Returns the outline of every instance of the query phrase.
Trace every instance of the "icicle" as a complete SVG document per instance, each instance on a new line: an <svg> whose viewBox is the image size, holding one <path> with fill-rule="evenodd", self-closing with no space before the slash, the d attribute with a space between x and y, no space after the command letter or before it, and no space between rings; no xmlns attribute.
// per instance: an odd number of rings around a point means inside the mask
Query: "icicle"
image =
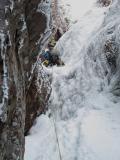
<svg viewBox="0 0 120 160"><path fill-rule="evenodd" d="M6 46L4 46L5 39L5 35L2 33L0 33L1 45L0 43L1 49L1 55L3 62L3 84L2 89L3 93L2 102L0 105L0 116L2 114L2 110L4 110L4 107L6 99L8 99L8 71L6 63L6 59L5 54L6 50Z"/></svg>

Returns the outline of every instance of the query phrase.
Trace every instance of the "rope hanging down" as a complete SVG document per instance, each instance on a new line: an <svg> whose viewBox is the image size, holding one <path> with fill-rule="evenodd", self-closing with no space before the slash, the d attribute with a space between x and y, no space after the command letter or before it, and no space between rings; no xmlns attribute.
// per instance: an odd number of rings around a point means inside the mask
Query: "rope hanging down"
<svg viewBox="0 0 120 160"><path fill-rule="evenodd" d="M58 148L59 155L59 159L62 160L62 154L61 153L59 141L57 131L57 127L55 122L55 118L53 114L52 116L53 122L55 134L56 136L56 141Z"/></svg>
<svg viewBox="0 0 120 160"><path fill-rule="evenodd" d="M58 147L59 157L60 160L62 160L62 156L60 148L59 138L58 137L57 128L55 120L55 116L54 109L53 107L52 114L52 116L51 114L53 121L54 129L56 138L56 142ZM53 66L52 68L52 78L53 76ZM53 99L54 97L54 92L52 90L53 94Z"/></svg>

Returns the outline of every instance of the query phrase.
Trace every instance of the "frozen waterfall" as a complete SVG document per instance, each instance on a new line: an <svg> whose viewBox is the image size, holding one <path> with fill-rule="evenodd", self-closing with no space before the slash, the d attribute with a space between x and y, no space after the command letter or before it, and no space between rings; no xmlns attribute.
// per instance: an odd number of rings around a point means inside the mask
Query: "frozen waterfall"
<svg viewBox="0 0 120 160"><path fill-rule="evenodd" d="M52 75L52 94L51 94L49 107L53 116L54 114L62 159L63 160L120 160L120 151L119 147L120 141L120 89L120 18L120 0L114 0L112 5L109 7L98 7L94 5L80 20L79 22L72 26L68 32L61 38L56 46L60 53L61 58L63 59L66 65L62 67L45 68L46 73ZM60 160L59 156L52 116L48 117L48 113L38 118L35 125L31 128L30 134L26 138L26 145L25 160Z"/></svg>

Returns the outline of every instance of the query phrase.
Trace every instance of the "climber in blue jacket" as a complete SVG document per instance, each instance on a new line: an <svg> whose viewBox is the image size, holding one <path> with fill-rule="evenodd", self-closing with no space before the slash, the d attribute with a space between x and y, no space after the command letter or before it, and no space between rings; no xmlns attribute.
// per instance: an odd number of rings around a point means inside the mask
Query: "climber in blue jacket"
<svg viewBox="0 0 120 160"><path fill-rule="evenodd" d="M40 57L42 61L42 62L45 66L49 66L52 60L52 56L49 50L47 49L44 51L43 52Z"/></svg>
<svg viewBox="0 0 120 160"><path fill-rule="evenodd" d="M51 50L47 49L44 51L43 52L40 57L42 61L43 65L47 66L46 67L55 65L60 66L65 64L60 60L60 59L58 55L58 52L55 50Z"/></svg>

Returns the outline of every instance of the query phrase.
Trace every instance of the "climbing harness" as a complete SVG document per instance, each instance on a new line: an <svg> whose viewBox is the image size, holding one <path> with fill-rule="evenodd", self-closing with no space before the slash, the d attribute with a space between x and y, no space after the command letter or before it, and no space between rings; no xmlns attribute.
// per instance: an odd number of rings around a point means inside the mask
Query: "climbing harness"
<svg viewBox="0 0 120 160"><path fill-rule="evenodd" d="M46 60L45 61L44 60L42 64L46 66L46 68L49 64L49 62L50 61Z"/></svg>

